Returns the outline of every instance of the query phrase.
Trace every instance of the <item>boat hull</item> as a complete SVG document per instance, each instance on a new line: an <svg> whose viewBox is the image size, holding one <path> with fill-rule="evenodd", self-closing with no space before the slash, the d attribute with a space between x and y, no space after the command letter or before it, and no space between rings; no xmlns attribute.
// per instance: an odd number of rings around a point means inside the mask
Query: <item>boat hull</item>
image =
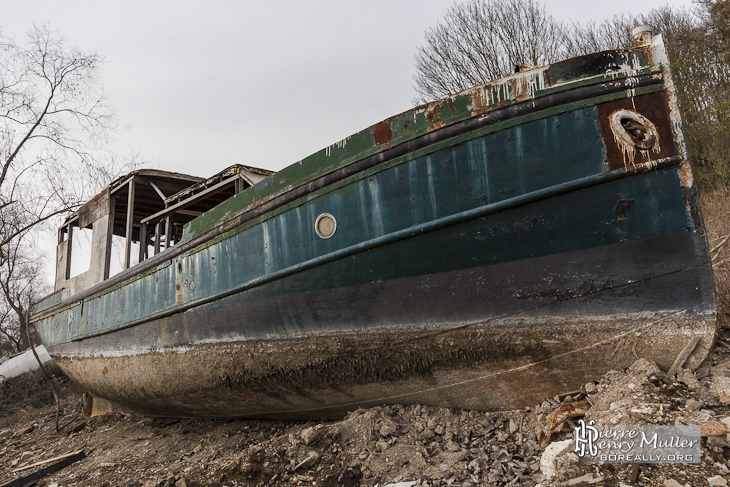
<svg viewBox="0 0 730 487"><path fill-rule="evenodd" d="M625 368L640 356L653 360L665 370L693 336L702 338L685 366L696 369L707 355L715 334L713 304L697 305L713 286L702 266L704 239L690 231L672 235L470 269L340 288L287 294L251 302L244 296L232 296L220 302L127 329L53 348L54 360L86 389L140 414L168 416L249 417L302 419L339 416L355 408L390 403L423 403L441 406L496 410L523 407L553 396L558 391L572 391L612 370ZM303 331L285 339L266 339L291 324L294 314ZM312 321L307 328L299 316L304 308ZM335 271L324 267L317 270L324 274ZM258 326L259 338L250 337Z"/></svg>
<svg viewBox="0 0 730 487"><path fill-rule="evenodd" d="M474 409L508 409L529 405L559 393L571 391L611 370L624 368L645 357L668 369L685 345L701 338L685 365L696 369L707 355L715 335L715 310L710 259L669 75L657 44L649 57L644 51L600 53L515 75L389 119L285 169L238 194L188 223L182 241L139 265L72 297L60 291L37 308L34 320L53 359L85 390L137 413L166 416L298 418L334 417L359 407L387 403L418 403ZM646 140L635 146L623 125L644 124ZM323 217L333 219L325 236L318 225Z"/></svg>

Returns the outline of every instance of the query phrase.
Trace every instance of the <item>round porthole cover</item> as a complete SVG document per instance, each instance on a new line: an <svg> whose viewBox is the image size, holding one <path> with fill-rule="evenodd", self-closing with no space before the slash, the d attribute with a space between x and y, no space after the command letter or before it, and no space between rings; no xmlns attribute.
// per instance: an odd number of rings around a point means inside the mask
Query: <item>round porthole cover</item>
<svg viewBox="0 0 730 487"><path fill-rule="evenodd" d="M323 213L318 216L315 223L315 232L320 238L327 239L333 236L336 230L337 226L336 220L333 215L327 213Z"/></svg>

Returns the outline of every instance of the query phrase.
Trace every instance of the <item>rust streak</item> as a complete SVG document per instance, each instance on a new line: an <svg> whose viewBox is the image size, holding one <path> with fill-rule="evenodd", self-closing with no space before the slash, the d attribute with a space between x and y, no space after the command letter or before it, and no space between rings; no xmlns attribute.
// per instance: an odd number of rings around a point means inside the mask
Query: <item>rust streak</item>
<svg viewBox="0 0 730 487"><path fill-rule="evenodd" d="M456 116L457 114L457 110L455 105L453 101L454 100L450 98L449 100L448 98L448 104L453 116Z"/></svg>
<svg viewBox="0 0 730 487"><path fill-rule="evenodd" d="M441 119L439 111L438 106L430 106L426 111L426 118L430 123L426 130L429 132L440 129L446 125Z"/></svg>

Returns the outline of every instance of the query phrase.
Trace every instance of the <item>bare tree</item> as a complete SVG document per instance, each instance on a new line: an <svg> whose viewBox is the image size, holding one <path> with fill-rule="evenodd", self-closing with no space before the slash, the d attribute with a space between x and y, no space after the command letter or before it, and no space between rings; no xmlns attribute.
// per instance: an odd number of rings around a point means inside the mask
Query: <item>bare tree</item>
<svg viewBox="0 0 730 487"><path fill-rule="evenodd" d="M544 6L535 0L469 0L451 6L442 22L425 32L425 46L419 47L415 56L416 72L414 79L415 97L414 102L421 103L441 98L479 84L503 77L513 73L516 65L542 65L561 58L564 54L563 25L547 12Z"/></svg>
<svg viewBox="0 0 730 487"><path fill-rule="evenodd" d="M35 336L33 340L35 344L39 343L33 331L27 329L32 308L49 289L43 281L40 262L33 254L31 249L25 248L24 243L21 239L15 239L11 245L6 246L6 257L0 272L0 292L4 299L0 307L0 333L15 347L14 351L19 352L26 349L31 345L28 341L28 336Z"/></svg>
<svg viewBox="0 0 730 487"><path fill-rule="evenodd" d="M692 157L703 187L723 190L730 180L730 57L727 50L727 21L730 14L730 0L719 2L701 2L691 9L672 9L665 6L651 11L640 17L642 23L652 25L655 31L663 33L667 42L670 63L678 91L687 141Z"/></svg>
<svg viewBox="0 0 730 487"><path fill-rule="evenodd" d="M99 75L101 58L95 53L66 48L62 38L47 27L33 27L23 44L0 35L0 212L0 264L7 258L7 246L34 227L54 217L77 207L87 198L95 180L109 180L112 164L94 156L96 149L106 142L109 129L114 127L114 113L106 103Z"/></svg>
<svg viewBox="0 0 730 487"><path fill-rule="evenodd" d="M47 289L42 281L39 263L30 244L30 233L41 228L55 218L77 208L116 176L123 166L130 169L136 165L135 159L122 165L100 149L106 145L109 131L116 125L113 111L106 103L99 74L101 59L97 54L66 47L61 36L45 27L33 27L22 44L0 34L0 291L5 302L0 307L0 335L5 343L20 348L30 347L56 398L56 430L64 428L59 424L60 406L57 388L32 346L38 344L30 325L30 310Z"/></svg>
<svg viewBox="0 0 730 487"><path fill-rule="evenodd" d="M582 23L573 21L564 32L565 53L569 56L577 56L594 52L617 49L623 49L631 46L633 42L631 32L633 28L644 23L637 17L631 14L621 13L599 23L593 20Z"/></svg>
<svg viewBox="0 0 730 487"><path fill-rule="evenodd" d="M730 0L715 1L713 0L701 0L700 3L706 6L710 16L710 23L712 31L711 35L715 38L715 47L719 54L724 57L727 63L730 64Z"/></svg>
<svg viewBox="0 0 730 487"><path fill-rule="evenodd" d="M95 53L67 47L62 37L46 26L32 28L21 43L0 33L0 289L6 301L5 306L0 308L0 337L17 346L27 345L22 323L27 323L29 309L42 289L38 264L30 257L34 252L29 242L30 232L39 230L61 215L76 209L118 175L119 171L133 168L137 161L122 163L106 149L110 132L115 126L115 114L106 101L100 77L101 58Z"/></svg>
<svg viewBox="0 0 730 487"><path fill-rule="evenodd" d="M0 300L0 356L13 354L23 349L23 344L21 338L20 320L13 310L5 301Z"/></svg>
<svg viewBox="0 0 730 487"><path fill-rule="evenodd" d="M414 76L415 102L427 102L508 75L516 64L542 65L564 58L593 52L631 47L631 30L638 25L649 24L655 31L664 35L683 114L688 144L703 185L725 186L730 180L730 61L730 0L700 0L691 8L678 9L664 6L640 15L620 14L599 23L594 22L564 24L557 21L535 0L467 0L451 6L442 22L425 33L425 46L419 47L415 56L416 72Z"/></svg>

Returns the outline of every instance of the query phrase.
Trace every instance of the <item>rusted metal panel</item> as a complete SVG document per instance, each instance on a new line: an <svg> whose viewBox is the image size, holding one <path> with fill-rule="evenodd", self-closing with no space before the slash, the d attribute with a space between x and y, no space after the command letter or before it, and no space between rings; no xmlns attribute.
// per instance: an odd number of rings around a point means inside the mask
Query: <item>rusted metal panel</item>
<svg viewBox="0 0 730 487"><path fill-rule="evenodd" d="M543 449L551 442L555 434L560 431L565 420L570 418L583 417L588 411L592 405L588 400L565 403L551 416L548 419L544 424L538 435L538 446Z"/></svg>

